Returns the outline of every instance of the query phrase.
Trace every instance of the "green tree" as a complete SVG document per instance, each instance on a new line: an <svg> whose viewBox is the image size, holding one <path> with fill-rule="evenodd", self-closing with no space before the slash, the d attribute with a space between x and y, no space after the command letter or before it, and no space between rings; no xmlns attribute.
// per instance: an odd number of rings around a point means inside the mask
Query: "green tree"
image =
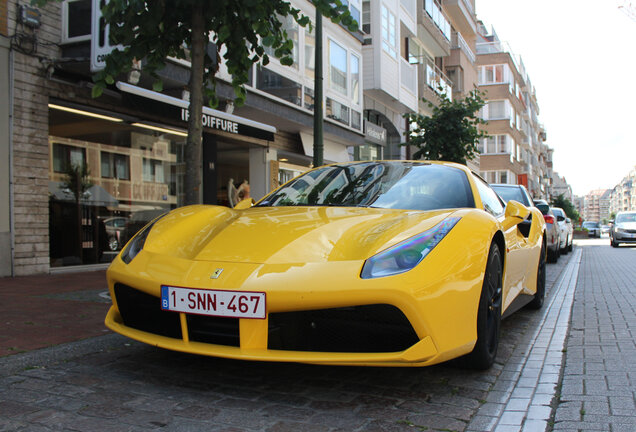
<svg viewBox="0 0 636 432"><path fill-rule="evenodd" d="M576 224L578 223L580 216L576 208L571 201L562 194L561 194L554 198L553 198L551 202L551 206L556 207L562 208L568 217Z"/></svg>
<svg viewBox="0 0 636 432"><path fill-rule="evenodd" d="M164 67L168 56L191 61L189 88L190 94L188 133L184 154L186 169L185 182L185 204L197 203L201 181L202 109L205 97L210 107L218 104L215 88L215 75L218 70L221 54L230 73L238 107L245 101L249 70L255 63L268 64L269 58L264 47L270 47L283 65L292 65L293 42L282 25L286 17L292 17L301 27L310 24L310 19L284 0L110 0L102 10L104 21L110 25L110 41L112 45L122 45L123 49L116 49L106 57L106 67L94 76L93 97L98 97L108 85L113 85L118 76L132 70L134 62L141 59L142 70L152 77L154 91L161 91L163 87L157 72ZM357 30L357 24L341 0L311 0L317 11L337 23L341 23L353 31ZM37 4L44 4L51 0L31 0ZM217 50L208 50L208 43L213 43Z"/></svg>
<svg viewBox="0 0 636 432"><path fill-rule="evenodd" d="M478 153L477 144L479 139L488 136L485 132L479 129L479 125L487 123L478 116L478 112L484 105L483 93L477 90L472 90L464 99L456 100L450 100L443 94L438 94L439 107L425 100L433 112L431 116L427 116L417 113L408 113L403 115L407 120L411 130L407 134L407 142L402 145L413 145L418 149L413 155L413 159L440 160L449 161L464 164Z"/></svg>

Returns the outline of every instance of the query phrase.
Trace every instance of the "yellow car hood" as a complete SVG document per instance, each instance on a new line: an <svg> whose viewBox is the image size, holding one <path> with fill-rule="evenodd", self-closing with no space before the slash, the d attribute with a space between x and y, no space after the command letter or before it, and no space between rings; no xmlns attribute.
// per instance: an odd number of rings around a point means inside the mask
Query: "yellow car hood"
<svg viewBox="0 0 636 432"><path fill-rule="evenodd" d="M342 207L255 207L245 210L233 210L221 207L199 206L193 209L186 207L172 212L158 222L149 235L144 249L157 253L170 254L191 260L276 264L358 260L363 260L403 240L427 230L441 221L455 210L431 211L414 211L383 209Z"/></svg>

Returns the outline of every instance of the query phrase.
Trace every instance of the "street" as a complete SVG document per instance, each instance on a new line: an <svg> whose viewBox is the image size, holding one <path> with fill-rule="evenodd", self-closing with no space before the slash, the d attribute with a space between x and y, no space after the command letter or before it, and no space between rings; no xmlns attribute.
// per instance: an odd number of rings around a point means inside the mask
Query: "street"
<svg viewBox="0 0 636 432"><path fill-rule="evenodd" d="M496 364L487 372L467 371L449 363L426 368L391 368L339 367L296 364L248 362L197 356L159 349L112 334L0 359L0 430L47 431L51 430L104 431L411 431L430 430L463 431L492 430L607 430L613 415L620 416L612 424L632 427L612 430L634 430L634 388L631 384L634 348L634 296L625 291L635 276L618 272L635 259L636 248L611 248L607 239L577 241L574 251L547 267L547 298L541 311L520 310L502 323L501 342ZM579 267L571 326L566 350L562 348L570 309L576 274L569 274ZM625 313L625 322L618 316L601 315L616 307ZM563 381L560 399L553 400L559 380ZM592 322L588 315L590 310L599 311L599 318ZM595 368L585 356L593 349ZM618 393L605 396L598 393L609 388ZM597 421L599 429L584 427ZM536 361L540 351L544 361ZM565 352L565 368L560 366ZM556 416L549 419L555 406Z"/></svg>

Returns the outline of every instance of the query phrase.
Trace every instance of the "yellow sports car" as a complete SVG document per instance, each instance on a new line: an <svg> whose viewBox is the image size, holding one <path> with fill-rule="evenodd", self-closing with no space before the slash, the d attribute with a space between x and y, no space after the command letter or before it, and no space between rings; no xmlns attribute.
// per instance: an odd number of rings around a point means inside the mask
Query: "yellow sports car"
<svg viewBox="0 0 636 432"><path fill-rule="evenodd" d="M106 318L107 327L125 336L167 349L236 359L354 365L426 366L462 356L466 366L487 369L496 359L501 318L529 302L534 309L542 306L545 288L545 225L541 213L512 200L505 206L488 184L464 166L452 163L413 161L384 161L338 164L316 168L287 183L255 204L244 200L235 208L201 205L178 208L152 221L132 238L108 269L107 277L113 304Z"/></svg>

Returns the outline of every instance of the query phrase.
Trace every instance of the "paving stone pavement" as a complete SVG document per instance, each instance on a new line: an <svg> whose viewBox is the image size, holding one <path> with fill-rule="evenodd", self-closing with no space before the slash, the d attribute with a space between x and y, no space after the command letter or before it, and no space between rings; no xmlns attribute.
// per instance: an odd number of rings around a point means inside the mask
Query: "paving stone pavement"
<svg viewBox="0 0 636 432"><path fill-rule="evenodd" d="M516 346L510 361L504 367L504 374L496 384L496 392L491 392L488 403L483 405L472 419L467 428L467 432L495 431L500 432L530 432L545 431L548 426L552 410L551 405L555 395L560 375L564 347L581 257L581 250L577 247L546 300L543 309L535 316L533 325L534 331L525 334L522 341Z"/></svg>
<svg viewBox="0 0 636 432"><path fill-rule="evenodd" d="M553 432L593 431L636 432L636 248L622 246L618 248L611 248L607 239L603 241L591 242L582 247L583 257L573 308L569 337L567 341L562 385L554 419Z"/></svg>
<svg viewBox="0 0 636 432"><path fill-rule="evenodd" d="M421 431L468 431L471 418L478 412L502 406L501 397L527 361L526 354L536 339L538 325L545 321L544 313L523 309L503 322L501 344L496 364L487 372L468 371L448 363L427 368L338 367L292 364L247 362L197 356L157 349L113 334L0 358L0 431L210 431L245 432L326 431L330 432ZM573 254L547 268L548 300L554 296L553 288Z"/></svg>

